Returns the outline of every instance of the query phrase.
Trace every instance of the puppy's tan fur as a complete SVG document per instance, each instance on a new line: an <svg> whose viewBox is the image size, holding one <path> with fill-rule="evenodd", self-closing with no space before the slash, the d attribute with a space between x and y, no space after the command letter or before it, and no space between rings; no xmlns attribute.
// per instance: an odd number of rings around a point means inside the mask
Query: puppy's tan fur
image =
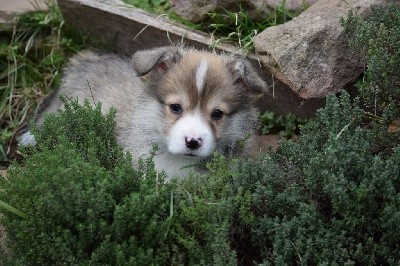
<svg viewBox="0 0 400 266"><path fill-rule="evenodd" d="M189 49L179 46L172 46L137 52L131 60L114 55L103 54L87 51L79 54L73 58L65 71L65 75L57 95L65 95L73 99L102 102L102 111L106 112L112 107L116 108L116 137L120 145L132 154L134 163L140 157L149 155L154 143L160 148L155 158L156 169L165 170L169 176L182 175L181 168L206 159L208 157L188 157L183 154L171 154L167 138L174 140L171 131L179 120L189 115L196 116L212 133L213 149L225 154L232 150L237 142L253 132L257 114L254 101L268 89L267 85L256 73L247 60L230 55L221 55ZM58 97L52 97L49 103L37 117L37 125L41 124L45 113L54 112L62 106ZM183 111L178 114L171 111L171 104L179 104ZM213 119L212 114L216 109L224 114L219 120Z"/></svg>

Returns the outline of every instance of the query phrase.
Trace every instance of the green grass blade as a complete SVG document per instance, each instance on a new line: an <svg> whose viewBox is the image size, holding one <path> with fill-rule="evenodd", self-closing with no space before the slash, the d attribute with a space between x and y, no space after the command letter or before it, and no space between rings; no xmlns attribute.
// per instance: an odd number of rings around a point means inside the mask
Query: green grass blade
<svg viewBox="0 0 400 266"><path fill-rule="evenodd" d="M4 208L4 209L9 211L21 217L22 218L26 219L27 217L27 215L19 210L8 204L1 200L0 201L0 207Z"/></svg>

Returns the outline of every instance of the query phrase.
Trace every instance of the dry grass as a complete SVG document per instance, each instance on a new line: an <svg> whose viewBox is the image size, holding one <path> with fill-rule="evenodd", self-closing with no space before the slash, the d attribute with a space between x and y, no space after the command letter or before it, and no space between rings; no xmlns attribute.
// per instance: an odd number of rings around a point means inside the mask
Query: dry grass
<svg viewBox="0 0 400 266"><path fill-rule="evenodd" d="M47 11L40 11L22 15L14 25L6 27L2 25L3 29L0 33L0 142L0 167L7 166L7 156L13 158L19 157L16 149L15 136L21 129L25 127L33 116L36 108L45 95L58 86L62 68L70 55L80 49L84 41L83 37L78 41L73 41L73 38L67 38L64 32L64 22L57 6L54 2L47 2Z"/></svg>

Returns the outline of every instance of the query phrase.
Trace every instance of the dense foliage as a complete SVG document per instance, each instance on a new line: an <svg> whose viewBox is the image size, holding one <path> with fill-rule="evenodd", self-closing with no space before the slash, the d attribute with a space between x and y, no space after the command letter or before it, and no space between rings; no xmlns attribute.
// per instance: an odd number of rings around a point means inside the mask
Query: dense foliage
<svg viewBox="0 0 400 266"><path fill-rule="evenodd" d="M87 264L134 265L246 265L259 263L266 265L318 264L349 265L399 265L400 259L400 129L387 130L396 108L383 108L381 119L370 121L358 99L352 99L344 92L337 96L329 95L325 107L317 112L316 118L305 125L297 141L282 141L280 151L272 150L255 160L225 158L216 154L208 165L209 173L202 175L194 174L179 182L164 183L164 174L155 172L151 158L143 160L137 170L131 167L130 157L117 146L113 135L114 111L103 117L98 104L94 109L88 105L79 106L74 102L67 102L65 110L46 118L43 130L35 132L39 145L25 151L27 156L23 166L13 165L9 172L8 180L1 180L0 199L21 211L23 217L6 211L0 222L6 226L8 254L0 254L3 265ZM394 106L395 97L390 97L386 106Z"/></svg>
<svg viewBox="0 0 400 266"><path fill-rule="evenodd" d="M298 141L282 143L282 153L274 161L281 177L274 178L274 182L280 181L280 187L276 188L272 197L264 197L257 205L262 206L272 205L273 215L258 219L259 226L269 224L273 227L263 231L259 237L272 242L274 248L272 257L275 262L312 264L317 263L359 263L368 265L398 262L400 258L398 252L399 245L395 231L399 229L400 210L398 208L400 194L400 145L394 147L390 156L384 158L371 152L374 146L374 131L361 128L362 112L355 104L351 106L348 95L343 93L340 99L329 97L325 108L319 112L317 120L308 124L304 129ZM283 200L279 205L269 203ZM272 230L273 234L265 234Z"/></svg>
<svg viewBox="0 0 400 266"><path fill-rule="evenodd" d="M340 98L329 97L325 108L319 112L316 120L306 125L298 142L282 142L282 151L278 153L272 151L257 160L237 160L228 163L227 159L217 155L209 165L209 175L192 175L180 183L163 183L163 174L154 171L151 159L143 161L138 169L132 169L129 156L125 155L116 144L111 133L113 128L113 112L104 118L98 105L94 110L88 105L81 107L74 103L67 103L67 108L57 116L52 115L46 119L43 132L36 132L40 145L34 150L25 151L30 154L23 167L14 165L10 171L9 180L3 180L1 198L25 214L26 220L9 212L2 221L7 225L8 240L7 245L12 251L9 263L26 264L126 264L130 263L159 265L180 264L212 264L223 265L256 262L283 264L304 263L394 264L400 262L399 246L400 218L400 146L393 147L390 154L378 155L372 153L374 146L374 131L361 128L363 113L356 103L352 104L344 92ZM71 127L70 119L81 122Z"/></svg>
<svg viewBox="0 0 400 266"><path fill-rule="evenodd" d="M342 23L350 40L349 42L351 47L362 56L366 64L365 76L359 83L360 91L367 105L373 110L375 114L385 111L388 113L389 109L394 112L391 116L400 117L400 24L400 4L392 4L385 8L373 7L371 11L372 15L365 21L360 18L356 13L351 12L346 19L342 19Z"/></svg>
<svg viewBox="0 0 400 266"><path fill-rule="evenodd" d="M26 151L31 154L26 161L24 167L12 166L9 181L3 180L1 186L4 190L1 197L24 213L29 218L23 219L11 214L5 221L9 238L7 244L12 251L12 258L5 256L1 258L9 258L9 263L42 265L53 264L116 264L161 265L180 264L190 262L194 264L220 262L224 264L235 261L234 252L230 250L225 234L228 223L216 226L217 222L229 220L230 208L219 210L220 202L215 207L193 210L193 200L188 192L173 183L164 184L162 174L155 173L151 158L142 162L138 170L132 168L130 156L124 154L116 144L113 135L114 123L112 110L108 116L101 116L100 105L93 109L87 104L81 108L76 102L66 103L66 109L57 116L51 115L46 119L42 131L36 133L39 147ZM195 216L209 216L210 220L197 220ZM213 212L217 208L221 213ZM69 121L80 121L73 124Z"/></svg>

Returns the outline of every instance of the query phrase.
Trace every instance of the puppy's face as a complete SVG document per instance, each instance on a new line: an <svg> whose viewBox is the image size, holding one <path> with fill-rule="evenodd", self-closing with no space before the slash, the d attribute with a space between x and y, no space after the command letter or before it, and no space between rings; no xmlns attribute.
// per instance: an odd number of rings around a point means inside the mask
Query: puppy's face
<svg viewBox="0 0 400 266"><path fill-rule="evenodd" d="M174 154L183 154L188 156L209 157L215 148L220 135L221 127L223 127L224 121L231 113L237 100L232 82L221 58L209 56L205 56L199 53L193 53L190 55L186 56L166 75L163 83L159 89L159 94L164 107L166 122L165 132L167 136L167 142L168 150Z"/></svg>
<svg viewBox="0 0 400 266"><path fill-rule="evenodd" d="M152 93L162 105L164 137L168 151L173 154L204 158L210 156L216 148L224 153L225 146L234 145L238 138L244 136L251 126L248 120L253 120L254 109L252 105L250 88L243 76L243 69L234 69L239 67L231 58L198 51L190 51L173 59L159 61L147 79L153 88Z"/></svg>

